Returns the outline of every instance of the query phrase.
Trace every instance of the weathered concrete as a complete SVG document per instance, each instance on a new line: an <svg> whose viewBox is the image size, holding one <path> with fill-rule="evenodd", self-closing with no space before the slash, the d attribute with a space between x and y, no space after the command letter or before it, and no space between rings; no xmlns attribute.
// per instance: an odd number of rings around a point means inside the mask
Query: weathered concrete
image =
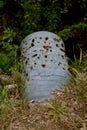
<svg viewBox="0 0 87 130"><path fill-rule="evenodd" d="M65 54L65 48L64 43L60 37L53 33L45 31L41 31L39 32L33 33L29 35L22 41L21 46L21 54L23 63L23 67L25 67L21 69L26 71L22 72L25 73L26 79L26 96L27 100L41 100L53 98L53 97L51 94L51 92L57 89L61 88L70 81L70 77L69 75L67 58Z"/></svg>

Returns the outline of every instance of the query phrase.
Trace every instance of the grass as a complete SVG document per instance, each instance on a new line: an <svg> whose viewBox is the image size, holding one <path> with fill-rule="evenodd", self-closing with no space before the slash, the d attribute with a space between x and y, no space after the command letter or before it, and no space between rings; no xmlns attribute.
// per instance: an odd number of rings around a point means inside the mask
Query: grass
<svg viewBox="0 0 87 130"><path fill-rule="evenodd" d="M66 86L63 91L62 94L60 94L56 95L56 99L52 101L52 102L48 104L49 109L50 107L50 113L49 111L48 116L52 118L52 120L53 120L60 124L59 125L61 129L61 130L65 129L63 130L80 130L82 127L82 130L85 130L87 129L87 81L85 82L84 83L82 79L80 79L76 84L74 83L70 84L70 86ZM85 124L85 129L83 127ZM87 77L87 74L86 75Z"/></svg>
<svg viewBox="0 0 87 130"><path fill-rule="evenodd" d="M12 81L5 81L5 84L4 85L4 81L0 80L0 130L87 130L87 54L83 55L80 55L80 60L76 59L76 57L75 56L75 61L71 63L70 68L70 69L72 73L72 83L67 86L65 86L63 90L60 93L59 91L55 93L55 98L43 106L38 103L39 102L31 103L24 101L24 94L23 96L24 90L24 82L22 82L20 78L20 74L16 71L13 71L11 76L10 74L11 80ZM14 89L10 91L4 87L7 84L11 83L16 83L17 85L18 86Z"/></svg>
<svg viewBox="0 0 87 130"><path fill-rule="evenodd" d="M70 83L70 85L64 87L64 88L60 94L56 94L59 92L56 92L55 97L55 99L50 103L48 103L48 107L50 108L50 112L47 115L59 124L61 130L86 130L87 128L87 60L87 54L80 57L80 60L77 60L75 56L75 62L72 62L71 69L73 74L72 75L72 83Z"/></svg>

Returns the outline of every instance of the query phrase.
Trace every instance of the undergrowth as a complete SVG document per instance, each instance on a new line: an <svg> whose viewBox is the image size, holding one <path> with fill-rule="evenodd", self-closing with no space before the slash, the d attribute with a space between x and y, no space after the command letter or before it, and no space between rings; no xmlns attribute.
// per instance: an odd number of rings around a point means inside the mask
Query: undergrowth
<svg viewBox="0 0 87 130"><path fill-rule="evenodd" d="M71 68L72 72L71 78L72 76L72 83L71 81L70 85L64 87L64 88L61 92L59 91L55 93L55 99L48 103L48 106L50 110L48 114L47 112L47 117L49 117L53 121L58 123L60 127L61 130L86 130L87 128L87 54L83 55L81 55L80 60L76 59L76 56L75 58L75 62L72 62Z"/></svg>
<svg viewBox="0 0 87 130"><path fill-rule="evenodd" d="M75 57L75 61L71 63L70 67L72 74L71 73L72 81L69 85L68 85L64 87L61 91L57 91L55 94L55 98L47 103L46 106L36 105L36 106L32 104L31 109L29 102L25 102L24 99L24 90L25 92L24 82L21 80L20 75L18 71L12 71L11 75L10 76L13 80L10 82L17 84L16 88L10 91L9 90L5 88L6 84L6 81L5 84L0 80L0 129L3 130L29 130L42 130L40 129L47 130L87 130L87 71L87 54L82 54L80 58L80 60ZM45 110L44 109L43 111L44 107L46 107Z"/></svg>

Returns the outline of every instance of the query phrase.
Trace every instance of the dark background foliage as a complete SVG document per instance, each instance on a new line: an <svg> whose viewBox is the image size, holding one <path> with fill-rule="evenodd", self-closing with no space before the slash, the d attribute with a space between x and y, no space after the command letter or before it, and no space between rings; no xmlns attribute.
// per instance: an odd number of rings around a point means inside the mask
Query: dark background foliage
<svg viewBox="0 0 87 130"><path fill-rule="evenodd" d="M27 35L33 32L43 30L50 31L59 35L64 40L66 48L66 52L68 56L69 57L73 59L75 53L78 58L79 58L80 50L86 51L87 49L87 0L80 0L74 1L76 0L4 0L0 0L0 48L0 59L2 59L0 62L0 68L4 69L5 71L9 69L10 67L10 71L13 67L14 68L15 63L18 67L18 62L20 57L20 53L19 46L23 38Z"/></svg>

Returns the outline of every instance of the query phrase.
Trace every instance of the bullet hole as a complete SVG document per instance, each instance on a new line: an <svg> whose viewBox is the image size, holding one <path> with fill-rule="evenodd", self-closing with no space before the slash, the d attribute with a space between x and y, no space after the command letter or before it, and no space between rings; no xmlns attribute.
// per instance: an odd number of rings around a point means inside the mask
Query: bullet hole
<svg viewBox="0 0 87 130"><path fill-rule="evenodd" d="M62 55L61 56L64 60L64 56Z"/></svg>
<svg viewBox="0 0 87 130"><path fill-rule="evenodd" d="M47 55L44 55L45 58L47 58Z"/></svg>
<svg viewBox="0 0 87 130"><path fill-rule="evenodd" d="M62 69L65 70L64 66Z"/></svg>
<svg viewBox="0 0 87 130"><path fill-rule="evenodd" d="M59 49L64 52L66 51L63 49Z"/></svg>
<svg viewBox="0 0 87 130"><path fill-rule="evenodd" d="M34 67L30 66L30 70L34 69L32 68Z"/></svg>
<svg viewBox="0 0 87 130"><path fill-rule="evenodd" d="M28 62L28 60L26 60L25 64L29 63Z"/></svg>
<svg viewBox="0 0 87 130"><path fill-rule="evenodd" d="M28 75L28 73L26 73L26 78Z"/></svg>
<svg viewBox="0 0 87 130"><path fill-rule="evenodd" d="M36 50L32 51L34 52L38 51Z"/></svg>
<svg viewBox="0 0 87 130"><path fill-rule="evenodd" d="M48 40L50 38L46 37L45 40Z"/></svg>
<svg viewBox="0 0 87 130"><path fill-rule="evenodd" d="M58 64L58 66L62 64L60 61Z"/></svg>
<svg viewBox="0 0 87 130"><path fill-rule="evenodd" d="M38 40L37 43L40 43Z"/></svg>
<svg viewBox="0 0 87 130"><path fill-rule="evenodd" d="M24 61L26 58L27 57L24 57Z"/></svg>
<svg viewBox="0 0 87 130"><path fill-rule="evenodd" d="M62 42L61 46L64 47L64 44Z"/></svg>
<svg viewBox="0 0 87 130"><path fill-rule="evenodd" d="M56 46L57 47L59 47L57 43Z"/></svg>
<svg viewBox="0 0 87 130"><path fill-rule="evenodd" d="M23 41L24 44L27 45L27 41Z"/></svg>
<svg viewBox="0 0 87 130"><path fill-rule="evenodd" d="M35 62L34 64L36 65L38 63Z"/></svg>
<svg viewBox="0 0 87 130"><path fill-rule="evenodd" d="M39 38L42 39L42 37Z"/></svg>
<svg viewBox="0 0 87 130"><path fill-rule="evenodd" d="M37 58L40 59L39 55Z"/></svg>
<svg viewBox="0 0 87 130"><path fill-rule="evenodd" d="M44 49L47 49L47 46L43 46Z"/></svg>
<svg viewBox="0 0 87 130"><path fill-rule="evenodd" d="M47 66L44 64L40 65L44 68Z"/></svg>
<svg viewBox="0 0 87 130"><path fill-rule="evenodd" d="M31 47L32 46L28 47L31 48Z"/></svg>
<svg viewBox="0 0 87 130"><path fill-rule="evenodd" d="M38 55L36 54L35 54L31 57L36 57Z"/></svg>
<svg viewBox="0 0 87 130"><path fill-rule="evenodd" d="M63 65L66 66L66 64Z"/></svg>
<svg viewBox="0 0 87 130"><path fill-rule="evenodd" d="M43 42L46 44L46 41Z"/></svg>
<svg viewBox="0 0 87 130"><path fill-rule="evenodd" d="M26 47L23 47L23 49L26 49Z"/></svg>
<svg viewBox="0 0 87 130"><path fill-rule="evenodd" d="M43 46L43 48L47 50L53 47L49 46Z"/></svg>
<svg viewBox="0 0 87 130"><path fill-rule="evenodd" d="M51 62L53 62L53 59L51 59Z"/></svg>
<svg viewBox="0 0 87 130"><path fill-rule="evenodd" d="M36 40L32 39L32 43L33 42Z"/></svg>
<svg viewBox="0 0 87 130"><path fill-rule="evenodd" d="M41 50L40 48L40 52L43 52L42 48Z"/></svg>
<svg viewBox="0 0 87 130"><path fill-rule="evenodd" d="M72 72L72 71L70 67L69 66L68 70L71 74Z"/></svg>
<svg viewBox="0 0 87 130"><path fill-rule="evenodd" d="M31 47L35 46L33 45L35 44L31 43Z"/></svg>
<svg viewBox="0 0 87 130"><path fill-rule="evenodd" d="M53 40L57 42L60 42L61 39L54 38Z"/></svg>
<svg viewBox="0 0 87 130"><path fill-rule="evenodd" d="M52 52L52 50L49 51Z"/></svg>

